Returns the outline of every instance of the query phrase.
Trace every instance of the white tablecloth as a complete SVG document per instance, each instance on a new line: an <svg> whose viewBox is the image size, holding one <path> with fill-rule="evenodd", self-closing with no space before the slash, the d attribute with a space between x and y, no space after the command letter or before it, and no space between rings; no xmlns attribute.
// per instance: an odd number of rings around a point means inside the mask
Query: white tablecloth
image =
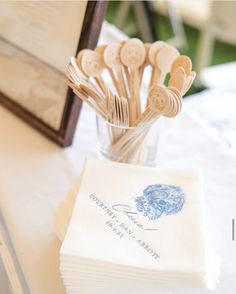
<svg viewBox="0 0 236 294"><path fill-rule="evenodd" d="M30 291L33 294L60 294L65 293L59 273L59 253L60 243L55 234L53 223L53 215L57 206L80 174L85 156L89 155L96 156L96 138L95 119L94 114L84 105L76 133L73 146L62 150L5 109L0 106L0 208L18 259ZM199 167L203 170L206 220L206 237L209 244L216 250L223 260L222 270L220 281L214 293L221 294L234 294L236 290L236 241L232 241L231 228L231 220L236 217L236 158L222 145L210 136L200 123L190 116L188 111L184 111L177 119L165 120L159 147L157 168L161 169L170 168L184 168ZM0 293L6 294L4 284L0 283ZM208 291L196 292L199 293L208 293Z"/></svg>
<svg viewBox="0 0 236 294"><path fill-rule="evenodd" d="M236 85L235 88L224 88L219 89L215 88L214 89L206 90L191 96L184 101L188 107L189 111L199 118L201 122L204 126L208 128L209 132L215 137L219 139L224 145L232 149L232 151L236 153Z"/></svg>
<svg viewBox="0 0 236 294"><path fill-rule="evenodd" d="M95 122L94 115L88 108L84 106L73 146L63 150L52 143L3 108L0 108L0 116L1 120L0 131L1 142L0 147L0 206L19 261L31 293L58 294L65 292L59 275L58 260L60 244L56 237L53 226L53 214L58 204L80 173L83 161L86 155L96 155L95 150L96 145ZM206 234L208 243L217 251L224 260L220 283L214 293L235 293L236 285L235 277L236 273L236 242L231 240L231 219L235 217L236 205L235 197L236 191L235 175L236 171L236 159L216 141L210 138L203 128L185 112L180 117L166 122L168 126L164 126L160 143L158 168L199 167L203 170L206 213Z"/></svg>

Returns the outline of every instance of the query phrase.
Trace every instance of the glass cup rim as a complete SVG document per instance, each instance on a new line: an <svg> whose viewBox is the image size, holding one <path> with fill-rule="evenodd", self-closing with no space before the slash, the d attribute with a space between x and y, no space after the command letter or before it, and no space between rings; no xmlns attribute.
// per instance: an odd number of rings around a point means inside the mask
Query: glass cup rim
<svg viewBox="0 0 236 294"><path fill-rule="evenodd" d="M108 122L105 118L101 116L96 114L96 119L99 120L97 119L101 120L107 125L114 128L121 129L129 130L130 128L130 130L135 129L143 129L147 128L157 122L157 120L160 120L158 119L147 123L139 124L141 125L131 126L122 126L118 125Z"/></svg>

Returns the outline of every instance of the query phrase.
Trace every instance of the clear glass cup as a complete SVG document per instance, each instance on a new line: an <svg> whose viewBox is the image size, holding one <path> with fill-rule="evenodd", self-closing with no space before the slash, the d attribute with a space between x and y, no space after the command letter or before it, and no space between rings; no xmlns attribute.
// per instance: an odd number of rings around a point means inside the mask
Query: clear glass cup
<svg viewBox="0 0 236 294"><path fill-rule="evenodd" d="M156 164L158 144L159 140L161 125L161 117L154 122L136 126L132 127L126 127L114 125L108 122L101 117L97 116L96 119L97 130L98 144L98 152L101 157L110 160L119 162L136 164L140 165L151 166L155 166Z"/></svg>

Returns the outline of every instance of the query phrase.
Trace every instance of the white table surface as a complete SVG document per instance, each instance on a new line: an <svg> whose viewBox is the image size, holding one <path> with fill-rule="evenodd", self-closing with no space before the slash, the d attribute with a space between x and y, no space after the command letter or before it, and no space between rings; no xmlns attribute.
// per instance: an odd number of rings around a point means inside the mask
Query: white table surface
<svg viewBox="0 0 236 294"><path fill-rule="evenodd" d="M53 226L53 214L60 201L79 175L85 155L96 155L95 151L96 143L95 120L92 112L87 107L83 109L73 146L63 150L56 146L6 110L0 107L0 116L1 120L0 131L1 142L0 147L0 206L12 241L31 293L58 294L65 292L59 274L59 264L58 260L60 244L55 234ZM235 277L236 273L236 242L231 240L231 218L235 217L236 209L236 184L235 180L236 170L236 159L216 141L210 138L203 128L184 111L180 117L167 122L168 127L163 128L159 151L159 168L179 168L200 167L203 171L206 212L206 234L208 243L217 251L224 260L220 282L215 293L235 293L236 285Z"/></svg>
<svg viewBox="0 0 236 294"><path fill-rule="evenodd" d="M223 144L231 149L236 155L236 85L235 88L216 88L203 91L203 92L192 95L185 100L185 103L188 107L189 111L199 118L202 124L208 129L212 136L219 139Z"/></svg>
<svg viewBox="0 0 236 294"><path fill-rule="evenodd" d="M61 294L65 292L59 273L59 255L60 243L55 234L53 223L53 215L57 206L63 198L79 176L86 155L96 156L96 139L95 116L87 106L83 107L76 133L73 146L63 150L48 140L8 111L0 106L0 208L20 264L31 294ZM234 294L236 290L236 241L232 241L231 228L231 219L236 217L236 158L223 144L211 137L201 124L190 115L186 109L179 117L171 120L165 120L163 127L158 154L159 159L157 168L161 169L172 168L192 168L201 167L203 174L206 223L206 239L210 246L214 248L223 260L220 282L214 292L218 294ZM2 283L0 283L0 293L7 293ZM197 293L209 293L205 290Z"/></svg>
<svg viewBox="0 0 236 294"><path fill-rule="evenodd" d="M233 62L225 63L208 67L204 69L203 70L200 77L203 83L208 87L214 89L232 89L232 88L236 89L235 79L236 71L236 54L235 57L235 61Z"/></svg>

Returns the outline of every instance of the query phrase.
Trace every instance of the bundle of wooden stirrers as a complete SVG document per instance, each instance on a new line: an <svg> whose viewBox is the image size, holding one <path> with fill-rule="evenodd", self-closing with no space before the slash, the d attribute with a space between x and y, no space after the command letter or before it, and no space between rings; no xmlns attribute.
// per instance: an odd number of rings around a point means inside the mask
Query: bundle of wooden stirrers
<svg viewBox="0 0 236 294"><path fill-rule="evenodd" d="M72 57L68 67L67 73L68 83L76 95L84 101L100 116L107 121L107 127L109 128L110 140L106 151L110 156L111 159L122 162L134 162L133 158L134 154L142 148L146 136L154 121L161 116L172 117L176 116L181 110L182 102L182 97L189 89L196 75L192 70L192 61L186 56L180 55L177 49L161 41L158 41L151 44L143 42L136 38L125 41L98 46L95 50L85 49L79 52L77 58ZM148 127L140 127L140 126L148 125ZM114 126L120 127L116 130ZM166 78L170 78L167 83Z"/></svg>

